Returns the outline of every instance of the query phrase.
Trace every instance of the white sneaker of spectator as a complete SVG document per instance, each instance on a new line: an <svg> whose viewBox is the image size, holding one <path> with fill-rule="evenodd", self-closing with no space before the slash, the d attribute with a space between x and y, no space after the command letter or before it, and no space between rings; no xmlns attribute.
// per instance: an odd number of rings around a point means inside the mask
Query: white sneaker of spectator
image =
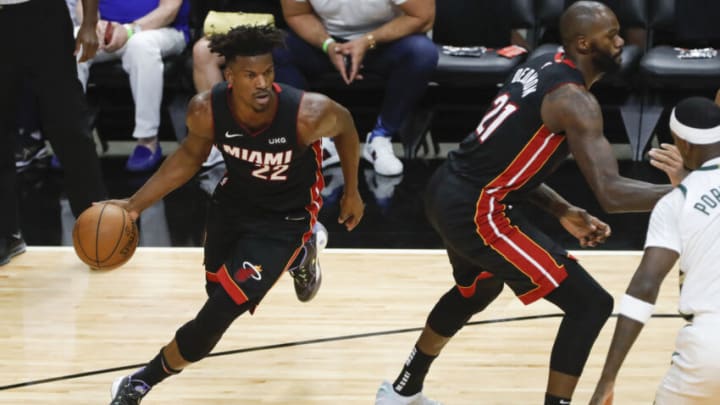
<svg viewBox="0 0 720 405"><path fill-rule="evenodd" d="M390 138L381 136L376 136L370 141L371 133L368 133L363 151L363 157L372 164L376 173L385 176L396 176L402 174L403 170L403 163L395 156Z"/></svg>
<svg viewBox="0 0 720 405"><path fill-rule="evenodd" d="M368 168L364 170L365 179L368 185L368 189L372 192L379 207L383 210L387 209L391 204L393 199L394 191L398 185L402 182L403 178L402 174L395 176L387 176L381 175Z"/></svg>
<svg viewBox="0 0 720 405"><path fill-rule="evenodd" d="M322 140L322 169L340 163L340 158L333 141L329 138L323 137Z"/></svg>
<svg viewBox="0 0 720 405"><path fill-rule="evenodd" d="M210 153L207 158L205 162L201 166L205 168L212 167L219 164L223 162L223 157L221 152L214 146L212 146Z"/></svg>

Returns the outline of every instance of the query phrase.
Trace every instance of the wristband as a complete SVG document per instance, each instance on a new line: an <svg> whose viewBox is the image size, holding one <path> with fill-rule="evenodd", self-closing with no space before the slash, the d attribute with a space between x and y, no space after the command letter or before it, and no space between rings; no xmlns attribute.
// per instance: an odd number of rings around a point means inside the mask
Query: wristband
<svg viewBox="0 0 720 405"><path fill-rule="evenodd" d="M639 322L645 324L652 315L654 311L654 305L627 294L625 294L622 299L620 305L619 314Z"/></svg>
<svg viewBox="0 0 720 405"><path fill-rule="evenodd" d="M376 42L374 37L372 34L368 34L366 37L366 39L368 43L368 49L371 50L375 49L376 47Z"/></svg>
<svg viewBox="0 0 720 405"><path fill-rule="evenodd" d="M335 39L331 38L333 37L329 37L323 42L322 47L323 52L327 54L328 52L328 48L330 44L335 42Z"/></svg>

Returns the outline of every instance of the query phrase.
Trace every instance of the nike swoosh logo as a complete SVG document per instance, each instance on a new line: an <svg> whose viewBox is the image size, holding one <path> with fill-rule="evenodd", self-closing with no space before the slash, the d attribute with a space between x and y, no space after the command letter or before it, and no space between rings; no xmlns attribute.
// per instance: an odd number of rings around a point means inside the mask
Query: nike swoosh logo
<svg viewBox="0 0 720 405"><path fill-rule="evenodd" d="M233 134L228 132L230 131L226 131L225 137L228 138L230 138L241 137L245 135L242 133L237 133Z"/></svg>
<svg viewBox="0 0 720 405"><path fill-rule="evenodd" d="M301 221L306 219L306 217L304 216L293 217L291 216L287 216L286 215L285 220L290 221Z"/></svg>

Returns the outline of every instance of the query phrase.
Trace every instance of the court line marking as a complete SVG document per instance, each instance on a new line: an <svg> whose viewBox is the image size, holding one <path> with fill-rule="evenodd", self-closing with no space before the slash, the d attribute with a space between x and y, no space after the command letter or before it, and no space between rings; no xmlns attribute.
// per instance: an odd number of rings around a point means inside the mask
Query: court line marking
<svg viewBox="0 0 720 405"><path fill-rule="evenodd" d="M374 332L370 332L322 338L318 338L260 346L229 350L209 354L207 357L217 357L252 352L283 348L347 340L360 339L370 337L383 336L421 331L424 327L414 327L412 328L407 328ZM37 385L97 375L126 370L137 369L146 365L146 362L122 366L102 369L48 378L35 380L0 386L0 391ZM539 319L558 318L562 317L561 313L547 314L513 317L473 321L466 323L466 326L474 326L488 324L513 322ZM680 314L653 314L652 318L680 318ZM612 317L617 317L617 314L613 314Z"/></svg>

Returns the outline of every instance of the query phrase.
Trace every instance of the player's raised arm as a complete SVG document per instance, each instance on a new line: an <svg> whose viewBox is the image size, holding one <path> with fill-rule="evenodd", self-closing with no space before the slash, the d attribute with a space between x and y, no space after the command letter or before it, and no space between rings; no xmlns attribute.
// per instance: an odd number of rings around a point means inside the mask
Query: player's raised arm
<svg viewBox="0 0 720 405"><path fill-rule="evenodd" d="M670 185L658 185L621 176L610 144L603 134L603 121L600 107L595 97L584 88L576 85L564 85L547 95L543 101L541 113L545 124L553 133L565 133L569 149L603 209L607 212L619 212L650 211L658 199L672 189Z"/></svg>

